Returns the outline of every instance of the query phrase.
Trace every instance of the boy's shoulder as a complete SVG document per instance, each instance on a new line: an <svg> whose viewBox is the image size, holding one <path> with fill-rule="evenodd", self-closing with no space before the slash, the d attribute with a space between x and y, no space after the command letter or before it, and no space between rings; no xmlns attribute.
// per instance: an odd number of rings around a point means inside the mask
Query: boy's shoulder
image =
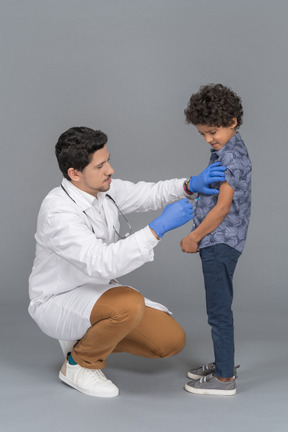
<svg viewBox="0 0 288 432"><path fill-rule="evenodd" d="M239 163L240 165L245 164L249 164L250 162L249 155L246 147L239 133L237 133L218 153L218 159L223 164L227 165L232 164L234 165Z"/></svg>

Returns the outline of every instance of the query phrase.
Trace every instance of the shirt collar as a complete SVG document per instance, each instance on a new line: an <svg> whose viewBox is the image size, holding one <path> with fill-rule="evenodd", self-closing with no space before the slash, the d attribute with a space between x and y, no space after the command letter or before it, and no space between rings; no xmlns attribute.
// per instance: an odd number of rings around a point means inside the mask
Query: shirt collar
<svg viewBox="0 0 288 432"><path fill-rule="evenodd" d="M82 211L86 211L87 210L94 205L97 200L97 199L90 194L83 191L75 186L69 181L65 178L63 178L62 183L62 185L72 200L75 201Z"/></svg>
<svg viewBox="0 0 288 432"><path fill-rule="evenodd" d="M247 151L243 143L239 132L235 132L237 133L227 142L225 146L224 146L219 150L217 151L213 149L211 149L211 153L217 155L217 157L220 157L224 151L231 150L235 148L237 148L237 151L242 154L245 154Z"/></svg>

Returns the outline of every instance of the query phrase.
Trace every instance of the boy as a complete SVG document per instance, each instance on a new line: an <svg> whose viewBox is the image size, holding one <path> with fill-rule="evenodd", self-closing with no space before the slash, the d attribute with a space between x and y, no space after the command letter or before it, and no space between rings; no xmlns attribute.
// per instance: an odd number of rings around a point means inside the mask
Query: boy
<svg viewBox="0 0 288 432"><path fill-rule="evenodd" d="M203 85L197 94L192 95L185 113L187 122L194 124L207 143L212 147L211 151L210 164L218 161L226 166L225 182L210 185L214 188L219 188L219 195L207 196L200 194L196 205L193 231L179 242L184 253L195 253L199 250L201 259L205 285L208 322L210 324L215 358L215 362L189 371L187 376L194 380L186 384L185 389L191 393L202 394L235 395L236 391L234 360L234 340L233 313L231 309L233 298L233 275L239 257L243 250L247 234L251 207L251 164L247 150L237 130L242 123L243 110L240 98L230 89L220 84Z"/></svg>

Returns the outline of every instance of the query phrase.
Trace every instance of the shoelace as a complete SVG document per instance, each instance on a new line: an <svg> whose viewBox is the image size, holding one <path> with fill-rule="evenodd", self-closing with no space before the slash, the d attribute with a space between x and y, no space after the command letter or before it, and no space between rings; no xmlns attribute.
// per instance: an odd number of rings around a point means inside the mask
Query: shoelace
<svg viewBox="0 0 288 432"><path fill-rule="evenodd" d="M103 382L108 380L101 370L97 369L91 370L92 369L87 369L87 373L98 383Z"/></svg>
<svg viewBox="0 0 288 432"><path fill-rule="evenodd" d="M213 368L214 367L215 367L214 363L208 363L210 364L204 365L202 366L202 370L205 371Z"/></svg>
<svg viewBox="0 0 288 432"><path fill-rule="evenodd" d="M212 379L213 377L213 375L211 374L206 376L205 376L201 378L200 379L200 383L204 383Z"/></svg>
<svg viewBox="0 0 288 432"><path fill-rule="evenodd" d="M206 365L204 365L202 366L202 370L205 371L216 368L214 363L210 363ZM236 365L234 368L234 375L236 379L238 377L237 370L238 369L240 368L240 365Z"/></svg>
<svg viewBox="0 0 288 432"><path fill-rule="evenodd" d="M205 376L201 378L200 378L199 382L202 383L206 383L208 381L212 380L215 376L214 374L210 374L206 376Z"/></svg>

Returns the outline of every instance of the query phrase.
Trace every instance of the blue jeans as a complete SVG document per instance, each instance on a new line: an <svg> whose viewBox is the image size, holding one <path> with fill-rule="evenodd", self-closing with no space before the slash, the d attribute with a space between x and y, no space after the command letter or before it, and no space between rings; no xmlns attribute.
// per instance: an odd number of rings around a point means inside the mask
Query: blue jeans
<svg viewBox="0 0 288 432"><path fill-rule="evenodd" d="M233 276L238 259L241 253L235 249L225 244L217 244L199 250L202 262L202 266L204 278L206 295L206 304L208 319L208 323L210 324L214 350L216 369L214 375L225 378L231 378L234 374L234 328L232 307L233 297Z"/></svg>

